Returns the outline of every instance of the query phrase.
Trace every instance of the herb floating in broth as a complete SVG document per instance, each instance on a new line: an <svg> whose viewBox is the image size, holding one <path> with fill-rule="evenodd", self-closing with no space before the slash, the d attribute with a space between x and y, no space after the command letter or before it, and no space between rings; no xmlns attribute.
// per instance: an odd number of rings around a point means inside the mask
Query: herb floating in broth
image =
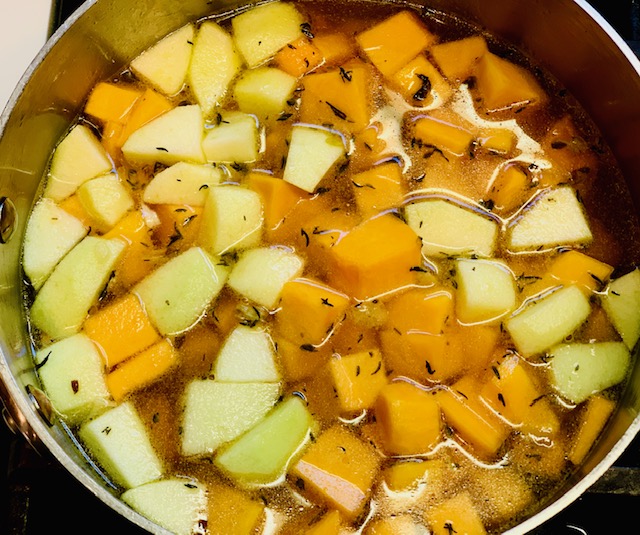
<svg viewBox="0 0 640 535"><path fill-rule="evenodd" d="M435 533L500 533L533 513L585 459L616 407L640 333L639 232L618 171L575 102L517 52L445 13L436 20L408 9L370 5L353 11L340 4L275 1L227 18L214 17L184 25L141 54L118 76L95 85L80 117L54 151L44 187L27 225L22 262L32 296L27 305L35 346L34 367L55 409L130 506L174 533L402 533L425 529Z"/></svg>

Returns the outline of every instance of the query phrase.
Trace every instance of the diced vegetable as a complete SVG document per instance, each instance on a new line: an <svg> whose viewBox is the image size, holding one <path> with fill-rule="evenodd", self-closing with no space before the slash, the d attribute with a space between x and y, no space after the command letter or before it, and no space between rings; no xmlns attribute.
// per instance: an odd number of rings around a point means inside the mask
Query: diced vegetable
<svg viewBox="0 0 640 535"><path fill-rule="evenodd" d="M74 247L58 264L37 295L31 309L31 320L34 326L56 340L76 333L80 330L89 310L95 303L108 282L115 267L125 248L125 243L118 239L106 239L88 235Z"/></svg>
<svg viewBox="0 0 640 535"><path fill-rule="evenodd" d="M254 499L238 489L222 484L214 484L209 487L208 504L208 518L215 518L215 522L208 522L207 529L210 535L253 535L259 527L264 516L266 507L261 500Z"/></svg>
<svg viewBox="0 0 640 535"><path fill-rule="evenodd" d="M273 248L263 247L247 250L242 254L230 273L228 284L231 288L248 298L261 305L271 309L275 307L285 284L301 274L304 262L299 256L283 248Z"/></svg>
<svg viewBox="0 0 640 535"><path fill-rule="evenodd" d="M605 294L602 298L602 305L608 316L624 342L630 350L634 348L640 335L640 269L634 270L612 281L609 285Z"/></svg>
<svg viewBox="0 0 640 535"><path fill-rule="evenodd" d="M87 418L96 416L110 405L110 396L105 381L104 365L98 350L88 337L80 333L54 343L39 350L35 356L35 362L38 368L38 373L48 397L56 410L73 426Z"/></svg>
<svg viewBox="0 0 640 535"><path fill-rule="evenodd" d="M593 394L611 387L621 382L626 376L631 359L629 351L624 343L618 342L600 342L598 343L581 343L563 344L550 349L551 362L550 369L554 386L561 395L570 401L577 404L583 401Z"/></svg>
<svg viewBox="0 0 640 535"><path fill-rule="evenodd" d="M592 395L586 401L585 405L581 410L572 445L568 457L571 463L576 466L580 465L592 448L598 439L615 408L615 402L601 395Z"/></svg>
<svg viewBox="0 0 640 535"><path fill-rule="evenodd" d="M425 520L431 528L433 535L449 535L452 533L463 533L477 535L482 535L486 533L484 526L478 511L468 491L462 491L456 495L447 499L440 504L430 509L425 515Z"/></svg>
<svg viewBox="0 0 640 535"><path fill-rule="evenodd" d="M399 460L384 470L384 480L388 488L393 492L404 492L415 489L421 484L428 480L430 486L436 482L430 480L438 473L442 471L442 461L435 459L426 460L418 459L409 459L407 460Z"/></svg>
<svg viewBox="0 0 640 535"><path fill-rule="evenodd" d="M225 96L231 82L238 73L242 65L242 61L234 45L232 38L228 32L216 23L212 21L205 21L199 26L194 40L191 60L187 76L187 80L192 90L205 118L209 117Z"/></svg>
<svg viewBox="0 0 640 535"><path fill-rule="evenodd" d="M427 256L470 255L476 255L484 257L491 257L495 248L498 234L498 226L494 220L444 200L438 199L431 199L410 204L406 208L407 223L422 240L422 253Z"/></svg>
<svg viewBox="0 0 640 535"><path fill-rule="evenodd" d="M60 201L72 195L80 185L89 180L112 170L113 165L106 152L88 126L78 124L72 128L56 148L53 156L44 192L44 196L56 201Z"/></svg>
<svg viewBox="0 0 640 535"><path fill-rule="evenodd" d="M501 168L493 178L488 188L488 198L493 204L495 210L505 213L510 213L519 208L527 200L526 196L529 195L531 180L525 171L517 164L508 164Z"/></svg>
<svg viewBox="0 0 640 535"><path fill-rule="evenodd" d="M220 123L208 131L203 140L203 149L206 157L209 162L237 163L252 162L258 158L259 140L258 124L253 116L239 112L230 112L220 116Z"/></svg>
<svg viewBox="0 0 640 535"><path fill-rule="evenodd" d="M199 524L206 519L206 503L207 499L205 486L193 480L184 478L174 478L155 481L130 489L124 492L121 498L128 505L143 515L164 528L177 535L191 535Z"/></svg>
<svg viewBox="0 0 640 535"><path fill-rule="evenodd" d="M144 189L143 200L149 204L171 204L175 205L184 204L194 206L204 206L209 188L219 184L222 178L222 173L219 168L208 165L199 165L181 161L156 174Z"/></svg>
<svg viewBox="0 0 640 535"><path fill-rule="evenodd" d="M577 197L574 189L569 186L563 186L544 193L529 206L525 207L521 217L516 219L508 235L508 246L511 251L537 251L559 245L575 245L588 244L593 237L581 204Z"/></svg>
<svg viewBox="0 0 640 535"><path fill-rule="evenodd" d="M203 211L203 207L187 205L160 204L153 206L153 213L158 220L156 225L153 229L153 238L160 246L168 249L173 246L177 249L184 250L191 246L195 245L200 231Z"/></svg>
<svg viewBox="0 0 640 535"><path fill-rule="evenodd" d="M305 489L318 495L331 507L336 509L349 518L357 516L361 511L372 490L372 486L378 471L380 462L374 449L367 443L360 440L352 432L338 424L333 426L322 433L293 467L291 476L302 479Z"/></svg>
<svg viewBox="0 0 640 535"><path fill-rule="evenodd" d="M224 382L276 382L280 380L280 374L276 366L273 342L267 332L263 330L242 325L238 325L228 336L221 348L213 368L213 373L216 380Z"/></svg>
<svg viewBox="0 0 640 535"><path fill-rule="evenodd" d="M262 119L269 118L275 118L284 111L297 83L297 78L279 69L272 67L261 67L256 69L245 71L236 82L233 92L236 101L242 112L255 115Z"/></svg>
<svg viewBox="0 0 640 535"><path fill-rule="evenodd" d="M122 185L117 175L111 173L90 180L78 187L77 194L80 202L99 230L106 233L125 216L135 205L134 200L126 187Z"/></svg>
<svg viewBox="0 0 640 535"><path fill-rule="evenodd" d="M127 86L105 82L101 82L92 90L85 105L84 112L88 115L102 122L116 122L121 123L125 121L127 116L142 94L141 90L132 86Z"/></svg>
<svg viewBox="0 0 640 535"><path fill-rule="evenodd" d="M207 379L195 379L185 389L183 405L181 449L185 456L199 455L215 452L220 446L237 438L260 422L274 406L280 394L280 384L252 382L236 383Z"/></svg>
<svg viewBox="0 0 640 535"><path fill-rule="evenodd" d="M313 422L312 417L301 398L297 396L292 396L277 406L259 423L216 457L215 464L234 479L247 483L271 483L281 478L295 455L308 439Z"/></svg>
<svg viewBox="0 0 640 535"><path fill-rule="evenodd" d="M452 155L460 157L469 153L474 137L474 133L462 126L450 123L431 116L424 116L415 121L414 126L414 136L417 141L426 145L434 146Z"/></svg>
<svg viewBox="0 0 640 535"><path fill-rule="evenodd" d="M158 92L148 87L136 102L131 110L125 118L123 123L115 123L111 122L107 124L103 133L103 144L109 148L109 152L112 156L119 151L121 147L127 140L131 134L140 128L174 108L172 102ZM110 131L110 125L115 127Z"/></svg>
<svg viewBox="0 0 640 535"><path fill-rule="evenodd" d="M302 199L307 195L299 188L285 181L281 178L260 172L252 172L248 174L247 181L249 188L259 193L262 200L264 216L264 226L268 232L278 226L293 207Z"/></svg>
<svg viewBox="0 0 640 535"><path fill-rule="evenodd" d="M592 310L589 300L577 286L568 286L552 293L527 305L505 322L505 327L513 339L518 351L525 356L529 356L539 353L560 342L567 336L574 332L587 318Z"/></svg>
<svg viewBox="0 0 640 535"><path fill-rule="evenodd" d="M407 102L417 107L428 106L441 106L449 100L453 93L452 88L439 72L437 68L425 57L427 56L421 54L412 60L392 76L391 81L399 90Z"/></svg>
<svg viewBox="0 0 640 535"><path fill-rule="evenodd" d="M394 381L383 387L376 401L375 408L376 420L381 427L385 449L392 455L414 455L426 453L437 444L441 436L441 420L440 409L434 395L425 391L416 385L405 381Z"/></svg>
<svg viewBox="0 0 640 535"><path fill-rule="evenodd" d="M118 485L128 488L133 488L160 479L164 472L164 468L152 446L146 429L132 403L126 402L108 410L96 418L85 423L80 427L79 434L90 454Z"/></svg>
<svg viewBox="0 0 640 535"><path fill-rule="evenodd" d="M149 83L164 94L171 96L180 92L184 85L192 56L194 33L194 28L192 24L188 24L168 35L146 50L131 61L131 67L134 73Z"/></svg>
<svg viewBox="0 0 640 535"><path fill-rule="evenodd" d="M309 529L306 531L307 535L339 535L341 527L341 516L338 510L330 510L318 521L309 526Z"/></svg>
<svg viewBox="0 0 640 535"><path fill-rule="evenodd" d="M345 148L342 138L335 132L319 127L303 125L295 125L292 129L291 139L283 176L284 180L310 193L314 192L318 185L327 173L339 160L345 156Z"/></svg>
<svg viewBox="0 0 640 535"><path fill-rule="evenodd" d="M358 210L364 218L371 217L383 211L393 208L398 208L403 204L405 189L402 179L402 170L396 163L390 162L376 166L369 170L359 173L352 177L353 189Z"/></svg>
<svg viewBox="0 0 640 535"><path fill-rule="evenodd" d="M219 264L200 248L193 247L168 261L134 287L133 291L141 300L155 327L164 335L179 333L189 328L201 317L205 310L218 294L227 280L228 268Z"/></svg>
<svg viewBox="0 0 640 535"><path fill-rule="evenodd" d="M49 198L42 198L33 209L26 228L23 249L23 268L33 287L38 291L61 259L87 234L89 229L78 219L61 208Z"/></svg>
<svg viewBox="0 0 640 535"><path fill-rule="evenodd" d="M315 45L312 41L305 36L299 38L281 49L274 58L274 62L278 68L289 74L298 78L320 66L324 61L323 54Z"/></svg>
<svg viewBox="0 0 640 535"><path fill-rule="evenodd" d="M440 69L449 80L453 82L464 82L472 75L479 60L487 51L487 45L484 37L480 35L476 35L467 38L436 44L430 48L430 53L433 58Z"/></svg>

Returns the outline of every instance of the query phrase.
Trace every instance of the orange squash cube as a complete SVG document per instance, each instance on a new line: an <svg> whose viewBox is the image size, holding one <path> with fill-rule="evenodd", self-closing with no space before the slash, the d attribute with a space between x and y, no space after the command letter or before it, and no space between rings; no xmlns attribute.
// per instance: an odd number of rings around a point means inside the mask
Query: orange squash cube
<svg viewBox="0 0 640 535"><path fill-rule="evenodd" d="M87 318L83 328L85 333L100 349L104 357L108 370L124 360L151 346L160 340L160 336L151 323L138 297L133 294L128 294Z"/></svg>
<svg viewBox="0 0 640 535"><path fill-rule="evenodd" d="M361 512L371 493L373 484L378 473L380 462L379 455L369 443L363 441L350 431L338 424L323 432L294 466L291 472L293 477L301 479L305 489L311 492L329 506L338 510L348 518L352 519Z"/></svg>
<svg viewBox="0 0 640 535"><path fill-rule="evenodd" d="M74 194L59 202L58 206L82 222L86 227L91 227L96 224L81 203L77 194Z"/></svg>
<svg viewBox="0 0 640 535"><path fill-rule="evenodd" d="M442 334L449 319L453 317L454 310L453 297L449 291L436 288L412 288L391 299L387 305L388 317L386 324L386 328L397 330L404 334L411 332L437 335Z"/></svg>
<svg viewBox="0 0 640 535"><path fill-rule="evenodd" d="M577 424L577 432L575 433L568 457L569 461L576 466L581 464L591 449L602 432L615 407L615 402L600 395L594 395L587 400L581 411L579 420Z"/></svg>
<svg viewBox="0 0 640 535"><path fill-rule="evenodd" d="M331 510L324 514L322 518L318 521L309 526L308 530L304 531L308 535L339 535L341 527L341 516L338 510Z"/></svg>
<svg viewBox="0 0 640 535"><path fill-rule="evenodd" d="M399 165L393 162L388 162L377 166L371 169L357 174L352 177L353 191L358 209L364 218L368 218L388 209L400 207L403 202L405 190L402 179L402 171Z"/></svg>
<svg viewBox="0 0 640 535"><path fill-rule="evenodd" d="M479 146L483 149L492 153L503 155L510 155L516 147L517 141L517 136L512 130L506 129L491 129L481 133L477 139Z"/></svg>
<svg viewBox="0 0 640 535"><path fill-rule="evenodd" d="M581 136L570 115L566 115L553 124L544 137L542 142L542 146L557 172L561 177L573 172L588 173L594 173L598 167L598 160L596 154L591 149L587 141Z"/></svg>
<svg viewBox="0 0 640 535"><path fill-rule="evenodd" d="M509 164L500 169L490 183L487 190L488 199L493 202L494 210L499 213L510 213L516 210L525 202L526 202L531 190L531 180L527 173L517 164Z"/></svg>
<svg viewBox="0 0 640 535"><path fill-rule="evenodd" d="M415 14L410 11L406 10L393 15L356 36L357 43L371 61L383 75L390 76L396 72L422 51L434 44L437 38L427 30Z"/></svg>
<svg viewBox="0 0 640 535"><path fill-rule="evenodd" d="M474 503L468 492L464 491L431 508L429 508L425 514L425 520L431 529L432 535L450 535L454 533L469 535L484 535L486 532L481 518Z"/></svg>
<svg viewBox="0 0 640 535"><path fill-rule="evenodd" d="M263 520L265 507L262 502L251 498L245 493L235 488L215 482L210 487L208 494L208 516L210 520L207 525L207 534L212 535L253 535Z"/></svg>
<svg viewBox="0 0 640 535"><path fill-rule="evenodd" d="M106 376L106 384L115 401L119 402L131 393L154 382L179 363L177 353L169 341L163 340L120 364Z"/></svg>
<svg viewBox="0 0 640 535"><path fill-rule="evenodd" d="M372 407L382 389L387 383L387 378L381 354L378 350L370 350L332 358L329 364L335 389L343 411L349 413L355 412Z"/></svg>
<svg viewBox="0 0 640 535"><path fill-rule="evenodd" d="M314 37L313 43L320 52L324 61L324 65L333 65L345 62L355 56L355 45L344 33L330 33L326 34L319 34Z"/></svg>
<svg viewBox="0 0 640 535"><path fill-rule="evenodd" d="M119 143L121 147L128 138L130 134L154 119L174 108L174 104L161 94L151 89L147 89L131 109L124 122L124 128Z"/></svg>
<svg viewBox="0 0 640 535"><path fill-rule="evenodd" d="M429 106L435 102L439 105L446 103L453 94L452 88L435 67L425 56L421 54L416 57L394 74L391 78L391 82L399 91L408 103L415 107Z"/></svg>
<svg viewBox="0 0 640 535"><path fill-rule="evenodd" d="M262 172L253 171L248 174L246 178L248 186L252 190L257 192L261 196L263 207L264 225L267 230L275 229L283 220L295 205L302 199L308 196L306 192L278 177Z"/></svg>
<svg viewBox="0 0 640 535"><path fill-rule="evenodd" d="M314 43L304 36L285 46L275 55L274 60L275 65L282 70L298 78L311 71L322 64L324 60L322 52L316 47Z"/></svg>
<svg viewBox="0 0 640 535"><path fill-rule="evenodd" d="M441 439L441 422L440 409L434 395L407 381L395 381L386 385L380 392L375 405L376 420L382 430L383 443L386 451L391 454L398 455L414 455L426 453L436 445Z"/></svg>
<svg viewBox="0 0 640 535"><path fill-rule="evenodd" d="M88 98L84 111L88 115L103 122L110 122L123 123L129 113L142 94L141 90L132 87L128 87L121 84L116 84L105 82L101 82L93 89Z"/></svg>
<svg viewBox="0 0 640 535"><path fill-rule="evenodd" d="M293 342L299 344L319 345L328 337L332 329L342 318L349 304L349 297L318 281L304 278L300 278L287 282L283 287L280 298L279 309L276 315L276 327L279 334Z"/></svg>
<svg viewBox="0 0 640 535"><path fill-rule="evenodd" d="M337 243L327 251L331 267L329 277L332 284L349 295L358 299L368 299L398 288L412 284L415 279L415 272L411 269L421 264L421 243L418 237L410 227L391 214L386 214L366 221L350 231Z"/></svg>
<svg viewBox="0 0 640 535"><path fill-rule="evenodd" d="M468 154L472 143L474 140L474 134L466 128L427 115L416 120L414 124L414 138L427 145L431 145L450 154L460 157Z"/></svg>
<svg viewBox="0 0 640 535"><path fill-rule="evenodd" d="M286 380L293 382L315 375L330 359L331 354L324 345L317 348L311 345L295 343L285 338L276 336L275 339L279 361L283 369Z"/></svg>
<svg viewBox="0 0 640 535"><path fill-rule="evenodd" d="M566 286L574 284L581 287L590 293L602 289L606 284L613 270L613 266L610 265L585 254L575 250L560 253L552 263L547 272L548 276L557 281L554 285L561 284Z"/></svg>
<svg viewBox="0 0 640 535"><path fill-rule="evenodd" d="M154 237L159 243L161 247L166 248L172 247L176 249L183 249L192 245L195 241L198 235L202 211L202 207L196 207L185 205L161 204L152 206L160 221L159 225L153 229Z"/></svg>
<svg viewBox="0 0 640 535"><path fill-rule="evenodd" d="M464 82L473 74L475 66L479 60L487 51L487 45L483 36L472 36L463 39L437 44L430 48L430 53L440 69L449 80L453 82Z"/></svg>
<svg viewBox="0 0 640 535"><path fill-rule="evenodd" d="M427 481L429 487L433 487L442 476L443 471L443 461L439 459L421 460L423 459L410 459L396 462L384 470L384 479L387 486L392 492L403 492L414 489L423 481Z"/></svg>

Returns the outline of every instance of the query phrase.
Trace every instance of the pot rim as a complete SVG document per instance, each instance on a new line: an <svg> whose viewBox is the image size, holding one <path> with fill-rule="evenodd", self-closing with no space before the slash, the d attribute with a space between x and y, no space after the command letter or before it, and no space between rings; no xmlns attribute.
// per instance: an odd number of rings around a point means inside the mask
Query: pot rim
<svg viewBox="0 0 640 535"><path fill-rule="evenodd" d="M5 408L29 443L39 452L41 448L33 442L41 442L49 453L89 491L113 510L148 532L161 535L170 535L170 532L160 527L128 506L94 479L65 451L54 437L49 433L47 425L39 416L24 391L17 383L4 357L0 351L0 401L5 402ZM506 531L504 535L515 535L527 533L555 516L586 492L615 462L640 432L640 414L637 413L623 434L600 462L592 468L564 494L548 504L541 510L521 523ZM27 68L11 94L0 116L0 139L4 134L7 123L21 95L35 72L58 42L70 28L100 0L86 0L47 40ZM611 40L640 77L640 60L625 41L602 15L585 0L571 0L591 18ZM74 442L73 435L68 434Z"/></svg>

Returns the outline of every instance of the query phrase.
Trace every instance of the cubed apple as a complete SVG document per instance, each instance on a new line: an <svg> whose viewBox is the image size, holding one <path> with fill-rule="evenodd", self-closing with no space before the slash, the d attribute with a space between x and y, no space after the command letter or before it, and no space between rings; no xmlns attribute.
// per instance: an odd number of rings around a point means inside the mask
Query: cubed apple
<svg viewBox="0 0 640 535"><path fill-rule="evenodd" d="M563 344L552 348L549 352L551 359L550 370L553 384L558 392L565 398L573 403L578 404L585 400L591 395L611 387L623 381L628 372L631 356L626 345L621 342L598 342L594 343L579 343Z"/></svg>
<svg viewBox="0 0 640 535"><path fill-rule="evenodd" d="M208 162L232 163L236 162L243 163L255 161L258 157L259 143L259 130L255 117L241 112L228 112L220 116L220 122L208 131L203 140L203 149Z"/></svg>
<svg viewBox="0 0 640 535"><path fill-rule="evenodd" d="M226 382L276 382L280 380L280 375L275 362L275 351L273 342L268 332L262 329L243 325L239 325L228 335L220 350L213 368L213 373L216 380Z"/></svg>
<svg viewBox="0 0 640 535"><path fill-rule="evenodd" d="M284 110L297 84L297 78L277 68L271 67L262 67L245 71L236 82L233 92L236 101L241 111L255 115L261 118L275 117Z"/></svg>
<svg viewBox="0 0 640 535"><path fill-rule="evenodd" d="M206 159L202 149L202 141L204 133L204 121L202 111L199 105L187 105L174 108L161 115L133 132L122 147L123 156L130 162L140 164L151 164L158 162L167 165L172 165L180 161L188 161L194 163L205 163Z"/></svg>
<svg viewBox="0 0 640 535"><path fill-rule="evenodd" d="M285 283L299 276L302 272L304 264L303 259L288 249L277 247L260 247L245 251L234 266L229 276L228 285L235 291L253 301L270 309L275 308Z"/></svg>
<svg viewBox="0 0 640 535"><path fill-rule="evenodd" d="M236 45L250 68L254 67L266 61L282 48L302 36L302 28L303 18L295 6L290 3L276 1L256 7L236 16L232 20L233 37Z"/></svg>
<svg viewBox="0 0 640 535"><path fill-rule="evenodd" d="M184 410L181 424L182 428L181 443L182 453L187 456L209 454L215 451L221 446L235 439L260 422L274 406L280 394L280 383L261 383L255 382L237 383L223 382L208 379L195 379L187 386L184 396Z"/></svg>
<svg viewBox="0 0 640 535"><path fill-rule="evenodd" d="M164 472L164 467L152 445L145 425L131 402L125 402L115 407L109 409L96 418L85 423L80 428L78 434L89 454L117 485L127 488L133 488L161 478Z"/></svg>
<svg viewBox="0 0 640 535"><path fill-rule="evenodd" d="M194 32L193 24L187 24L163 38L154 45L144 51L131 61L131 69L137 76L168 96L172 96L180 92L183 88L191 60L193 46Z"/></svg>
<svg viewBox="0 0 640 535"><path fill-rule="evenodd" d="M313 419L303 400L297 396L291 396L273 409L263 420L233 443L216 457L215 464L231 477L243 483L256 483L267 484L283 478L289 464L308 439L313 423Z"/></svg>
<svg viewBox="0 0 640 535"><path fill-rule="evenodd" d="M574 189L569 186L563 186L545 192L532 202L531 206L525 206L521 214L515 220L508 233L507 247L513 251L538 251L542 249L548 249L561 245L584 245L592 242L592 234L582 205L578 198Z"/></svg>
<svg viewBox="0 0 640 535"><path fill-rule="evenodd" d="M88 233L88 228L79 220L61 208L49 198L42 198L37 202L32 211L26 227L23 249L23 268L33 287L38 291L60 260Z"/></svg>
<svg viewBox="0 0 640 535"><path fill-rule="evenodd" d="M204 207L198 239L198 243L212 255L217 255L234 250L241 250L258 245L262 235L263 211L261 197L257 192L241 186L233 185L221 185L209 189L207 199Z"/></svg>
<svg viewBox="0 0 640 535"><path fill-rule="evenodd" d="M145 188L143 195L143 202L150 204L162 204L204 206L207 197L208 189L220 183L222 176L222 172L219 168L209 165L196 164L185 162L178 162L155 175Z"/></svg>
<svg viewBox="0 0 640 535"><path fill-rule="evenodd" d="M95 303L108 282L115 267L126 247L125 242L119 239L108 239L92 236L86 236L58 264L37 295L30 311L32 325L56 340L76 333L80 330L89 310Z"/></svg>
<svg viewBox="0 0 640 535"><path fill-rule="evenodd" d="M227 92L229 85L239 71L242 65L242 60L236 49L230 34L218 24L212 21L205 21L200 26L195 37L190 65L187 75L187 79L197 101L201 107L205 117L209 117L225 96Z"/></svg>
<svg viewBox="0 0 640 535"><path fill-rule="evenodd" d="M499 227L495 220L448 201L441 199L434 198L409 204L406 208L406 218L409 225L423 241L422 251L424 255L429 257L458 256L468 256L475 255L483 257L492 257L495 250Z"/></svg>
<svg viewBox="0 0 640 535"><path fill-rule="evenodd" d="M293 126L288 153L283 176L284 180L308 192L312 193L331 168L341 159L345 157L346 153L343 139L339 134L331 130L320 127L299 124Z"/></svg>
<svg viewBox="0 0 640 535"><path fill-rule="evenodd" d="M35 362L43 387L53 406L72 427L87 418L94 417L108 407L111 401L111 397L105 382L105 368L103 359L97 347L86 335L79 333L42 348L35 354Z"/></svg>
<svg viewBox="0 0 640 535"><path fill-rule="evenodd" d="M204 485L192 479L176 477L150 482L128 490L122 494L121 499L132 508L147 518L176 535L192 535L207 517L207 491Z"/></svg>
<svg viewBox="0 0 640 535"><path fill-rule="evenodd" d="M170 260L145 278L133 288L133 292L139 296L151 320L160 333L164 335L177 334L186 330L199 320L211 302L218 294L226 282L228 269L214 260L200 247L192 247Z"/></svg>
<svg viewBox="0 0 640 535"><path fill-rule="evenodd" d="M543 352L552 346L561 342L567 336L573 333L587 318L592 310L588 297L576 286L571 285L560 289L552 293L525 305L520 311L506 321L505 325L519 352L524 356L530 356Z"/></svg>
<svg viewBox="0 0 640 535"><path fill-rule="evenodd" d="M624 342L630 350L634 348L640 336L640 269L636 269L610 282L605 294L601 297L601 303L609 318Z"/></svg>
<svg viewBox="0 0 640 535"><path fill-rule="evenodd" d="M91 179L109 172L113 168L113 164L104 148L89 127L82 124L76 124L63 139L56 148L53 155L44 192L44 196L56 201L60 201L72 195L81 184Z"/></svg>
<svg viewBox="0 0 640 535"><path fill-rule="evenodd" d="M456 279L458 288L456 295L456 310L458 319L464 323L475 323L492 321L502 317L513 310L517 304L514 276L505 263L492 260L470 259L459 259L456 264Z"/></svg>
<svg viewBox="0 0 640 535"><path fill-rule="evenodd" d="M100 232L106 233L122 219L126 213L134 207L134 201L131 195L115 174L111 173L89 180L79 187L77 192L80 203Z"/></svg>

